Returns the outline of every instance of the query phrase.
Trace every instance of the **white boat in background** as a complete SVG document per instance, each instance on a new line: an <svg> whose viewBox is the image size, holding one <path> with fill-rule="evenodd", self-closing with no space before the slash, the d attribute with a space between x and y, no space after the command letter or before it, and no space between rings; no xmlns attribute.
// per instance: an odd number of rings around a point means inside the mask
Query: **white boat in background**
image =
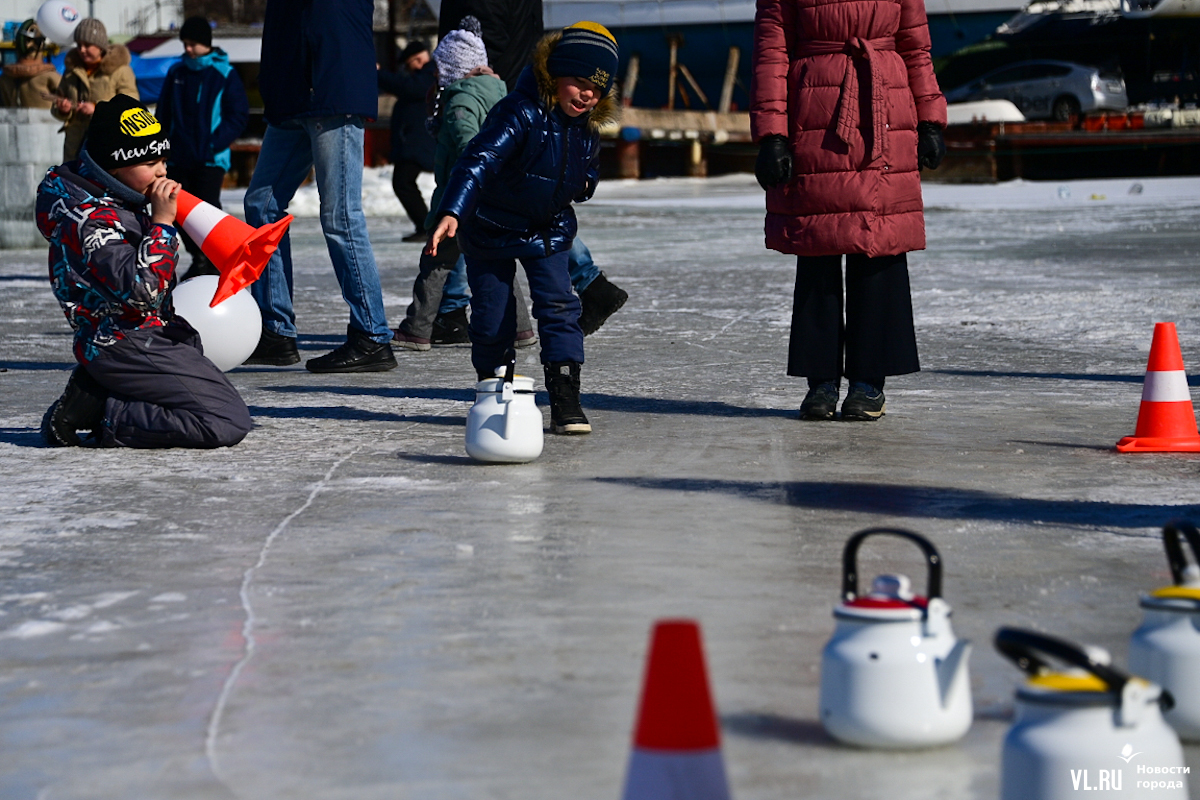
<svg viewBox="0 0 1200 800"><path fill-rule="evenodd" d="M1124 16L1132 18L1155 17L1189 17L1200 16L1200 0L1120 0L1120 13Z"/></svg>

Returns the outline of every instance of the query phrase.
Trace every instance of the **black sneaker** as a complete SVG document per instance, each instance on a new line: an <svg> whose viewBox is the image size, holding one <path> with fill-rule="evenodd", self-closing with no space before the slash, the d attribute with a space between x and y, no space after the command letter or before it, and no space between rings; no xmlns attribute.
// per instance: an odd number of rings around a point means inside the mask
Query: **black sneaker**
<svg viewBox="0 0 1200 800"><path fill-rule="evenodd" d="M601 272L579 295L582 307L579 323L585 336L595 333L610 316L622 307L628 299L628 293L609 281Z"/></svg>
<svg viewBox="0 0 1200 800"><path fill-rule="evenodd" d="M591 433L591 426L581 407L580 400L580 365L571 361L544 365L545 380L549 396L551 411L551 428L555 434L575 435Z"/></svg>
<svg viewBox="0 0 1200 800"><path fill-rule="evenodd" d="M346 342L331 352L323 356L308 360L305 365L308 370L315 373L350 373L387 371L398 367L389 341L376 342L366 334L348 326Z"/></svg>
<svg viewBox="0 0 1200 800"><path fill-rule="evenodd" d="M402 242L426 242L428 238L428 233L424 230L417 230L412 233L402 237Z"/></svg>
<svg viewBox="0 0 1200 800"><path fill-rule="evenodd" d="M80 446L84 442L77 433L82 429L93 433L94 439L96 430L102 425L108 392L80 365L74 370L62 396L51 405L42 419L40 431L46 444L53 447Z"/></svg>
<svg viewBox="0 0 1200 800"><path fill-rule="evenodd" d="M886 410L886 405L883 391L869 384L861 382L852 382L849 387L848 394L842 406L841 418L845 420L862 421L873 421L884 415Z"/></svg>
<svg viewBox="0 0 1200 800"><path fill-rule="evenodd" d="M264 328L261 334L259 342L252 354L242 363L249 365L287 366L300 361L295 338L274 333Z"/></svg>
<svg viewBox="0 0 1200 800"><path fill-rule="evenodd" d="M816 421L829 420L833 418L836 410L839 397L839 389L837 381L826 381L810 387L800 407L800 419L810 421Z"/></svg>
<svg viewBox="0 0 1200 800"><path fill-rule="evenodd" d="M468 333L468 321L466 307L444 314L439 314L434 320L430 337L430 344L435 347L470 345L470 341Z"/></svg>

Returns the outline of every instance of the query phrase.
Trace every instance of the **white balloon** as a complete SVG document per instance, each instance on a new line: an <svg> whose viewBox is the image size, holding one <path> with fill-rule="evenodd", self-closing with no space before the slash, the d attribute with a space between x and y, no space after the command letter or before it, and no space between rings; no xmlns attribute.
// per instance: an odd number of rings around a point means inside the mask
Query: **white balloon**
<svg viewBox="0 0 1200 800"><path fill-rule="evenodd" d="M79 22L83 19L83 15L72 5L64 0L47 0L39 8L36 14L36 22L42 33L49 39L59 45L68 45L73 44L73 33Z"/></svg>
<svg viewBox="0 0 1200 800"><path fill-rule="evenodd" d="M228 371L240 365L251 355L258 344L262 328L261 314L257 304L246 288L212 308L208 307L218 286L218 276L204 275L179 282L172 294L176 314L182 317L200 334L204 355L223 371Z"/></svg>

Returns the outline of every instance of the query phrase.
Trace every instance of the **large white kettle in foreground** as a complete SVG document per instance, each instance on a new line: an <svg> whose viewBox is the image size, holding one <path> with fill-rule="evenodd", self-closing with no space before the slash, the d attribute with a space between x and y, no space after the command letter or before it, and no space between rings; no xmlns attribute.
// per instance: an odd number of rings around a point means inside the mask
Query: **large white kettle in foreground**
<svg viewBox="0 0 1200 800"><path fill-rule="evenodd" d="M1016 692L1014 721L1004 740L1001 767L1001 800L1077 800L1081 797L1115 797L1127 800L1188 800L1183 752L1176 734L1164 720L1160 709L1170 708L1172 696L1158 685L1111 667L1108 653L1100 648L1084 648L1063 640L1021 629L1001 628L995 636L995 647L1029 676ZM1057 669L1048 664L1047 656L1067 666Z"/></svg>
<svg viewBox="0 0 1200 800"><path fill-rule="evenodd" d="M848 539L843 552L842 602L833 609L837 627L822 653L820 684L820 720L830 735L841 741L865 747L892 748L918 748L947 744L963 736L971 724L973 713L967 665L971 644L955 637L950 622L950 606L941 598L942 560L932 543L911 531L877 528L861 531ZM876 576L869 594L858 595L856 557L863 540L876 535L899 536L915 543L924 553L928 574L925 598L912 594L909 579L901 574Z"/></svg>
<svg viewBox="0 0 1200 800"><path fill-rule="evenodd" d="M466 453L472 458L483 462L502 463L522 463L532 461L542 453L544 419L534 400L534 383L532 378L515 375L515 360L511 360L506 368L498 368L496 378L479 381L476 386L476 401L468 413L465 440Z"/></svg>
<svg viewBox="0 0 1200 800"><path fill-rule="evenodd" d="M1185 538L1192 552L1193 559L1200 562L1200 534L1193 523L1177 520L1164 526L1163 539L1173 583L1142 596L1139 602L1145 613L1142 625L1131 635L1129 661L1131 671L1163 686L1174 696L1175 706L1164 715L1183 740L1200 740L1200 567L1188 562L1179 538Z"/></svg>

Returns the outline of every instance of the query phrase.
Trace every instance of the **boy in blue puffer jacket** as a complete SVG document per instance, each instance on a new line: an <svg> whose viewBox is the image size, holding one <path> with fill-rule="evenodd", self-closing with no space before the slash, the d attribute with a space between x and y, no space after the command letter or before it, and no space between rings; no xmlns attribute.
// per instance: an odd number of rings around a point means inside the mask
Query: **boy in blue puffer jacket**
<svg viewBox="0 0 1200 800"><path fill-rule="evenodd" d="M212 31L204 16L186 19L179 32L185 51L181 62L171 67L166 76L156 112L172 143L168 166L168 177L180 183L183 189L220 209L220 194L225 176L231 164L229 146L245 129L249 112L248 101L240 78L223 50L212 47ZM188 277L218 273L192 239L182 229L180 233L185 248L192 258L189 269L180 273Z"/></svg>
<svg viewBox="0 0 1200 800"><path fill-rule="evenodd" d="M552 431L562 434L587 434L592 430L579 402L580 368L584 361L583 334L579 324L580 301L572 292L567 258L578 228L571 203L590 199L598 182L599 128L616 117L618 109L614 80L618 64L618 45L609 30L594 22L580 22L542 38L534 54L533 63L522 72L515 90L493 107L482 129L456 163L437 211L439 219L426 251L436 256L438 243L461 232L458 243L466 259L472 311L470 326L473 365L481 380L493 377L496 369L507 362L516 331L516 308L512 292L516 260L520 260L527 276L542 344L541 354L551 406Z"/></svg>

